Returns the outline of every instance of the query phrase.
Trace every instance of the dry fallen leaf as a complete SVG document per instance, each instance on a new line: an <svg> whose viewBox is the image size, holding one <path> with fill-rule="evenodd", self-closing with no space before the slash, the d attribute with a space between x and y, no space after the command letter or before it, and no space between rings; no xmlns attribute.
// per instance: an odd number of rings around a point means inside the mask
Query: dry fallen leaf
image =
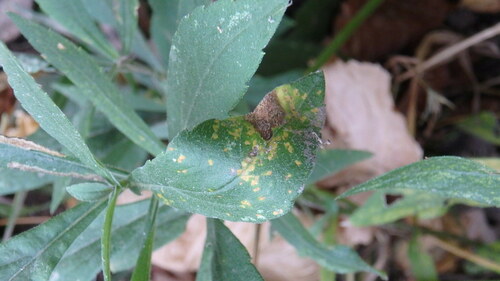
<svg viewBox="0 0 500 281"><path fill-rule="evenodd" d="M321 186L349 185L356 184L367 180L372 177L411 163L421 159L423 153L421 147L408 132L404 118L399 112L395 111L393 99L390 89L390 74L379 65L351 60L347 62L339 61L333 64L327 65L324 69L326 84L326 93L327 125L323 132L331 142L328 148L339 148L354 149L370 151L374 154L372 158L357 164L334 176L321 182Z"/></svg>

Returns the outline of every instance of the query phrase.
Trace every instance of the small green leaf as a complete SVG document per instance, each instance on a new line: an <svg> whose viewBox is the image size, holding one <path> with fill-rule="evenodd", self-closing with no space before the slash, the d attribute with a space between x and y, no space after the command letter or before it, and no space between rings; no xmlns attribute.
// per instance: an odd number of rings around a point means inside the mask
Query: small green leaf
<svg viewBox="0 0 500 281"><path fill-rule="evenodd" d="M147 233L146 237L143 242L142 248L137 261L136 266L132 275L131 281L150 281L151 261L151 257L152 253L156 227L155 222L159 203L157 198L154 195L150 200L150 206L148 212L148 219L145 225L144 232Z"/></svg>
<svg viewBox="0 0 500 281"><path fill-rule="evenodd" d="M346 150L334 149L336 150L321 150L318 154L316 163L312 173L308 180L307 184L312 184L323 179L328 176L334 174L351 165L371 157L371 153L366 151Z"/></svg>
<svg viewBox="0 0 500 281"><path fill-rule="evenodd" d="M169 135L173 137L183 130L192 128L201 122L213 118L226 118L228 113L239 101L247 88L246 84L254 74L263 56L262 50L273 35L281 19L288 4L288 0L262 0L244 1L220 0L210 5L196 8L190 15L182 19L174 36L169 57L168 74L166 85L168 119L169 123Z"/></svg>
<svg viewBox="0 0 500 281"><path fill-rule="evenodd" d="M106 206L104 202L94 204L86 203L80 205L65 212L34 228L16 236L6 242L0 245L0 274L3 280L17 281L34 280L48 280L52 272L63 255L76 238L95 218L103 209Z"/></svg>
<svg viewBox="0 0 500 281"><path fill-rule="evenodd" d="M63 177L55 180L53 184L52 190L52 194L51 199L49 211L50 211L50 214L54 214L57 209L64 199L66 192L65 188L69 185L71 181L71 177Z"/></svg>
<svg viewBox="0 0 500 281"><path fill-rule="evenodd" d="M113 7L116 14L118 31L121 39L122 45L122 53L126 55L129 51L133 42L136 32L138 32L137 24L139 3L138 0L113 0Z"/></svg>
<svg viewBox="0 0 500 281"><path fill-rule="evenodd" d="M66 189L70 195L77 199L81 201L90 202L96 201L101 199L107 196L112 190L112 188L106 185L98 183L80 183L82 184L77 184L69 186Z"/></svg>
<svg viewBox="0 0 500 281"><path fill-rule="evenodd" d="M419 191L424 191L445 198L449 198L465 200L478 204L493 206L500 206L500 173L474 161L458 157L434 157L399 168L374 179L357 186L338 197L343 198L351 195L371 190L382 190L386 191L408 189Z"/></svg>
<svg viewBox="0 0 500 281"><path fill-rule="evenodd" d="M54 103L50 98L40 87L31 76L24 71L21 66L3 43L0 42L0 62L8 76L9 83L14 90L15 95L22 105L46 132L61 143L69 151L83 163L100 175L109 180L113 178L109 172L101 165L96 160L78 132L60 109Z"/></svg>
<svg viewBox="0 0 500 281"><path fill-rule="evenodd" d="M197 276L196 281L218 281L222 280L241 281L263 281L263 279L255 267L250 260L250 256L243 245L223 223L219 220L207 218L207 237L200 267Z"/></svg>
<svg viewBox="0 0 500 281"><path fill-rule="evenodd" d="M35 23L22 18L14 14L10 14L12 19L27 38L33 47L43 54L47 61L68 76L75 85L79 87L81 94L85 95L116 127L135 143L154 155L158 154L162 151L164 146L155 136L144 122L132 109L124 100L117 87L98 65L94 58L70 41L60 35L45 28Z"/></svg>
<svg viewBox="0 0 500 281"><path fill-rule="evenodd" d="M164 65L167 66L168 62L171 44L176 30L181 19L188 14L195 8L202 5L207 5L213 1L209 0L171 0L167 1L163 0L148 0L152 10L151 25L151 36L153 41L157 48Z"/></svg>
<svg viewBox="0 0 500 281"><path fill-rule="evenodd" d="M497 118L495 114L491 112L482 112L480 113L469 117L463 120L458 123L458 127L463 130L470 134L474 135L495 145L500 145L500 139L499 124Z"/></svg>
<svg viewBox="0 0 500 281"><path fill-rule="evenodd" d="M436 268L431 256L423 249L418 240L418 236L414 234L411 240L410 240L408 252L408 257L410 262L411 270L416 281L437 281L439 280Z"/></svg>
<svg viewBox="0 0 500 281"><path fill-rule="evenodd" d="M113 232L111 263L112 272L117 272L127 270L132 268L139 257L140 245L136 242L144 239L143 233L148 216L148 210L149 200L144 200L130 204L116 206L116 216L113 225ZM101 271L100 254L100 238L104 217L103 211L82 234L75 240L55 269L49 281L62 281L73 280L76 275L80 281L88 281L95 280L96 275ZM156 249L177 237L184 232L185 225L189 217L188 214L163 205L158 210L156 221L156 232L162 235L155 235L155 240L153 248Z"/></svg>
<svg viewBox="0 0 500 281"><path fill-rule="evenodd" d="M292 214L290 213L280 218L272 221L272 225L285 239L298 250L299 254L312 258L320 265L335 272L343 274L352 272L363 271L375 273L385 280L387 280L387 276L383 273L371 267L360 258L355 251L348 247L340 245L338 245L327 248L322 245L308 232L297 218Z"/></svg>
<svg viewBox="0 0 500 281"><path fill-rule="evenodd" d="M222 120L208 120L190 131L184 131L172 140L165 152L132 173L132 182L140 188L153 190L168 205L191 212L198 213L211 217L234 221L262 222L281 216L290 210L295 200L302 192L306 181L313 167L321 128L324 122L323 106L324 92L324 81L322 73L315 73L293 83L279 87L269 94L251 114Z"/></svg>
<svg viewBox="0 0 500 281"><path fill-rule="evenodd" d="M435 215L443 214L447 209L448 205L445 198L425 191L409 190L401 190L399 191L391 191L391 194L401 194L405 197L399 199L391 204L387 204L385 199L386 193L385 191L377 191L360 207L349 217L349 221L356 226L361 226L378 225L392 222L399 219L412 215L425 215L427 219L430 212Z"/></svg>
<svg viewBox="0 0 500 281"><path fill-rule="evenodd" d="M92 172L93 171L82 164L72 159L57 152L36 144L30 141L14 138L8 138L0 136L0 161L0 167L3 167L15 170L61 177L71 177L84 180L101 181L106 181L101 177ZM0 189L0 195L4 192Z"/></svg>
<svg viewBox="0 0 500 281"><path fill-rule="evenodd" d="M42 10L64 27L71 33L87 44L106 55L111 59L115 59L119 56L117 51L113 47L102 32L96 25L80 0L61 1L57 0L35 0Z"/></svg>

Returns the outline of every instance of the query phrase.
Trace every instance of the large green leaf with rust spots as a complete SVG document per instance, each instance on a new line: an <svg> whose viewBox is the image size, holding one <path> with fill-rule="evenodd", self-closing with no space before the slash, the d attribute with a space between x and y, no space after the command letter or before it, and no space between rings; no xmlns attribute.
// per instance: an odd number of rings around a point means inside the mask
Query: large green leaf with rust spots
<svg viewBox="0 0 500 281"><path fill-rule="evenodd" d="M184 131L172 140L165 152L132 173L131 183L141 188L154 191L165 203L176 208L217 218L234 221L263 222L283 215L291 209L295 200L301 193L314 165L316 152L319 142L320 129L324 121L324 81L322 73L314 73L291 84L279 87L267 95L253 112L247 115L221 120L208 120L191 130Z"/></svg>

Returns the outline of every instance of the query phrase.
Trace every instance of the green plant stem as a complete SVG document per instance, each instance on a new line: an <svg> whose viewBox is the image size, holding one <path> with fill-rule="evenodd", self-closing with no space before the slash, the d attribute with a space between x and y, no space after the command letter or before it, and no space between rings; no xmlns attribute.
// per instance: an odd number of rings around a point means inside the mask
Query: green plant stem
<svg viewBox="0 0 500 281"><path fill-rule="evenodd" d="M7 225L4 231L2 241L4 242L10 238L13 232L16 223L16 219L17 219L22 209L27 193L26 191L20 191L22 192L17 192L14 197L9 216Z"/></svg>
<svg viewBox="0 0 500 281"><path fill-rule="evenodd" d="M318 57L312 66L306 71L308 73L313 72L318 70L328 61L330 57L338 52L338 51L351 36L361 25L380 5L385 0L369 0L356 14L342 29L322 52Z"/></svg>
<svg viewBox="0 0 500 281"><path fill-rule="evenodd" d="M119 192L118 187L115 187L109 198L106 212L101 241L101 250L102 264L104 280L107 281L111 281L110 257L111 247L111 240L112 222L116 204L116 202Z"/></svg>
<svg viewBox="0 0 500 281"><path fill-rule="evenodd" d="M155 233L155 222L159 204L158 198L154 194L151 198L150 204L148 212L148 220L145 225L145 229L144 231L147 235L144 241L144 243L137 261L134 271L130 280L133 281L146 281L150 280L151 260L151 256L153 248L154 239Z"/></svg>

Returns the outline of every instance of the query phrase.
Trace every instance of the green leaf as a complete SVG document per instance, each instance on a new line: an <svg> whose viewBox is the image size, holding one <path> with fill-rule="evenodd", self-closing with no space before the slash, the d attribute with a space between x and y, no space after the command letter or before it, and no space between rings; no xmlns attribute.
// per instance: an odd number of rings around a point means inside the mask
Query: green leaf
<svg viewBox="0 0 500 281"><path fill-rule="evenodd" d="M93 47L107 56L112 60L118 58L119 54L113 47L99 28L98 28L80 0L58 1L60 0L36 0L37 3L42 9L46 13L67 29L71 33L87 44Z"/></svg>
<svg viewBox="0 0 500 281"><path fill-rule="evenodd" d="M8 76L9 83L14 90L15 95L22 105L38 123L43 129L63 145L84 164L100 175L108 179L112 179L111 174L101 165L96 160L83 140L78 132L60 109L54 103L50 98L40 87L30 75L25 72L4 44L0 42L0 62Z"/></svg>
<svg viewBox="0 0 500 281"><path fill-rule="evenodd" d="M66 194L66 189L64 188L69 185L71 181L71 177L61 177L63 178L59 178L54 181L52 189L52 193L50 205L50 214L54 214L57 209L64 199L64 198Z"/></svg>
<svg viewBox="0 0 500 281"><path fill-rule="evenodd" d="M132 183L140 188L153 190L166 204L177 208L211 217L234 221L262 222L281 216L290 210L295 200L301 193L313 167L321 128L324 122L323 106L324 94L324 81L322 73L315 73L291 84L282 86L270 92L252 114L221 120L208 120L190 131L184 131L171 141L165 152L132 173Z"/></svg>
<svg viewBox="0 0 500 281"><path fill-rule="evenodd" d="M148 220L145 226L144 232L147 233L133 273L130 281L150 281L151 261L151 257L152 253L155 234L155 222L159 203L157 197L153 196L150 201L150 206L148 212Z"/></svg>
<svg viewBox="0 0 500 281"><path fill-rule="evenodd" d="M120 192L116 186L112 191L112 192L109 196L106 211L102 232L101 241L101 253L102 265L104 281L111 281L111 269L110 265L111 261L111 240L112 224L116 206L118 196Z"/></svg>
<svg viewBox="0 0 500 281"><path fill-rule="evenodd" d="M351 195L370 190L381 190L388 191L392 190L409 189L419 191L423 191L446 198L451 198L465 200L478 204L482 204L492 206L500 206L500 174L494 170L490 169L474 161L458 157L444 156L446 157L434 157L399 168L374 179L357 186L337 198L344 198Z"/></svg>
<svg viewBox="0 0 500 281"><path fill-rule="evenodd" d="M126 55L129 51L133 42L136 32L138 32L137 24L139 3L138 0L114 0L113 3L114 10L116 11L117 25L121 40L122 44L122 53Z"/></svg>
<svg viewBox="0 0 500 281"><path fill-rule="evenodd" d="M443 214L447 209L448 205L445 198L428 192L412 190L403 190L397 191L390 191L392 195L401 194L404 196L389 205L385 201L386 191L377 191L360 207L349 217L349 221L356 226L361 226L378 225L392 222L411 215L424 215L428 218L429 213L436 215Z"/></svg>
<svg viewBox="0 0 500 281"><path fill-rule="evenodd" d="M27 37L32 46L42 53L47 60L58 69L68 76L75 85L79 87L81 94L85 95L116 127L135 143L154 155L159 154L163 149L163 145L154 135L149 128L144 122L123 99L118 89L98 65L94 58L65 38L39 25L13 14L11 17L26 38Z"/></svg>
<svg viewBox="0 0 500 281"><path fill-rule="evenodd" d="M112 190L112 188L106 185L98 183L80 183L82 184L77 184L69 186L66 189L70 195L77 199L81 201L90 202L96 201L101 199L107 196Z"/></svg>
<svg viewBox="0 0 500 281"><path fill-rule="evenodd" d="M223 223L219 220L207 218L207 237L200 267L197 276L196 281L217 281L221 280L242 281L263 281L263 279L255 267L250 260L250 256L243 245Z"/></svg>
<svg viewBox="0 0 500 281"><path fill-rule="evenodd" d="M411 240L410 240L408 252L408 257L410 262L411 270L416 281L437 281L439 280L436 268L431 256L423 249L418 240L418 236L414 234Z"/></svg>
<svg viewBox="0 0 500 281"><path fill-rule="evenodd" d="M143 233L148 216L148 210L149 200L142 201L116 207L113 231L111 266L113 272L117 272L127 270L133 267L139 256L140 246L137 242L144 239ZM80 281L89 281L94 280L97 274L101 271L100 250L100 238L104 217L103 211L97 219L79 236L71 246L55 269L49 281L62 281L73 280L77 275ZM173 209L167 206L163 205L158 210L156 221L156 232L162 235L155 235L155 240L153 248L156 249L174 239L184 232L185 225L189 217L186 213Z"/></svg>
<svg viewBox="0 0 500 281"><path fill-rule="evenodd" d="M498 130L499 126L496 115L491 112L482 112L480 113L469 117L463 120L458 123L458 127L468 133L478 137L491 143L495 145L500 145L500 134Z"/></svg>
<svg viewBox="0 0 500 281"><path fill-rule="evenodd" d="M0 158L0 166L12 169L29 172L64 177L68 176L85 180L104 181L104 179L94 173L88 168L82 164L72 159L57 152L38 145L30 141L14 138L7 138L0 135L0 153L3 157Z"/></svg>
<svg viewBox="0 0 500 281"><path fill-rule="evenodd" d="M312 184L323 179L328 176L334 174L351 165L366 159L372 156L371 152L362 151L334 149L336 150L320 150L317 155L317 159L316 164L311 175L308 180L307 184Z"/></svg>
<svg viewBox="0 0 500 281"><path fill-rule="evenodd" d="M19 281L32 280L48 280L52 272L65 252L78 235L88 226L103 209L105 204L102 202L95 204L85 203L67 211L32 229L16 236L4 243L0 245L0 274L3 280Z"/></svg>
<svg viewBox="0 0 500 281"><path fill-rule="evenodd" d="M148 0L149 3L152 9L151 26L151 36L153 41L157 48L164 65L167 66L169 57L170 49L175 32L181 19L188 14L195 8L202 5L207 5L213 1L209 0L171 0L167 1L163 0Z"/></svg>
<svg viewBox="0 0 500 281"><path fill-rule="evenodd" d="M170 53L166 86L169 133L172 137L184 129L190 129L201 122L213 118L226 118L228 113L239 101L247 88L246 84L254 74L263 56L262 50L273 35L279 23L288 4L288 0L265 0L243 1L221 0L208 6L198 7L188 16L182 19L174 36Z"/></svg>
<svg viewBox="0 0 500 281"><path fill-rule="evenodd" d="M387 276L383 273L371 267L360 258L355 251L348 247L340 245L337 245L327 248L319 243L304 227L301 223L293 214L290 213L280 218L272 221L272 227L280 233L280 235L298 250L299 254L312 258L320 265L335 272L343 274L352 272L363 271L375 273L385 280L387 280Z"/></svg>

